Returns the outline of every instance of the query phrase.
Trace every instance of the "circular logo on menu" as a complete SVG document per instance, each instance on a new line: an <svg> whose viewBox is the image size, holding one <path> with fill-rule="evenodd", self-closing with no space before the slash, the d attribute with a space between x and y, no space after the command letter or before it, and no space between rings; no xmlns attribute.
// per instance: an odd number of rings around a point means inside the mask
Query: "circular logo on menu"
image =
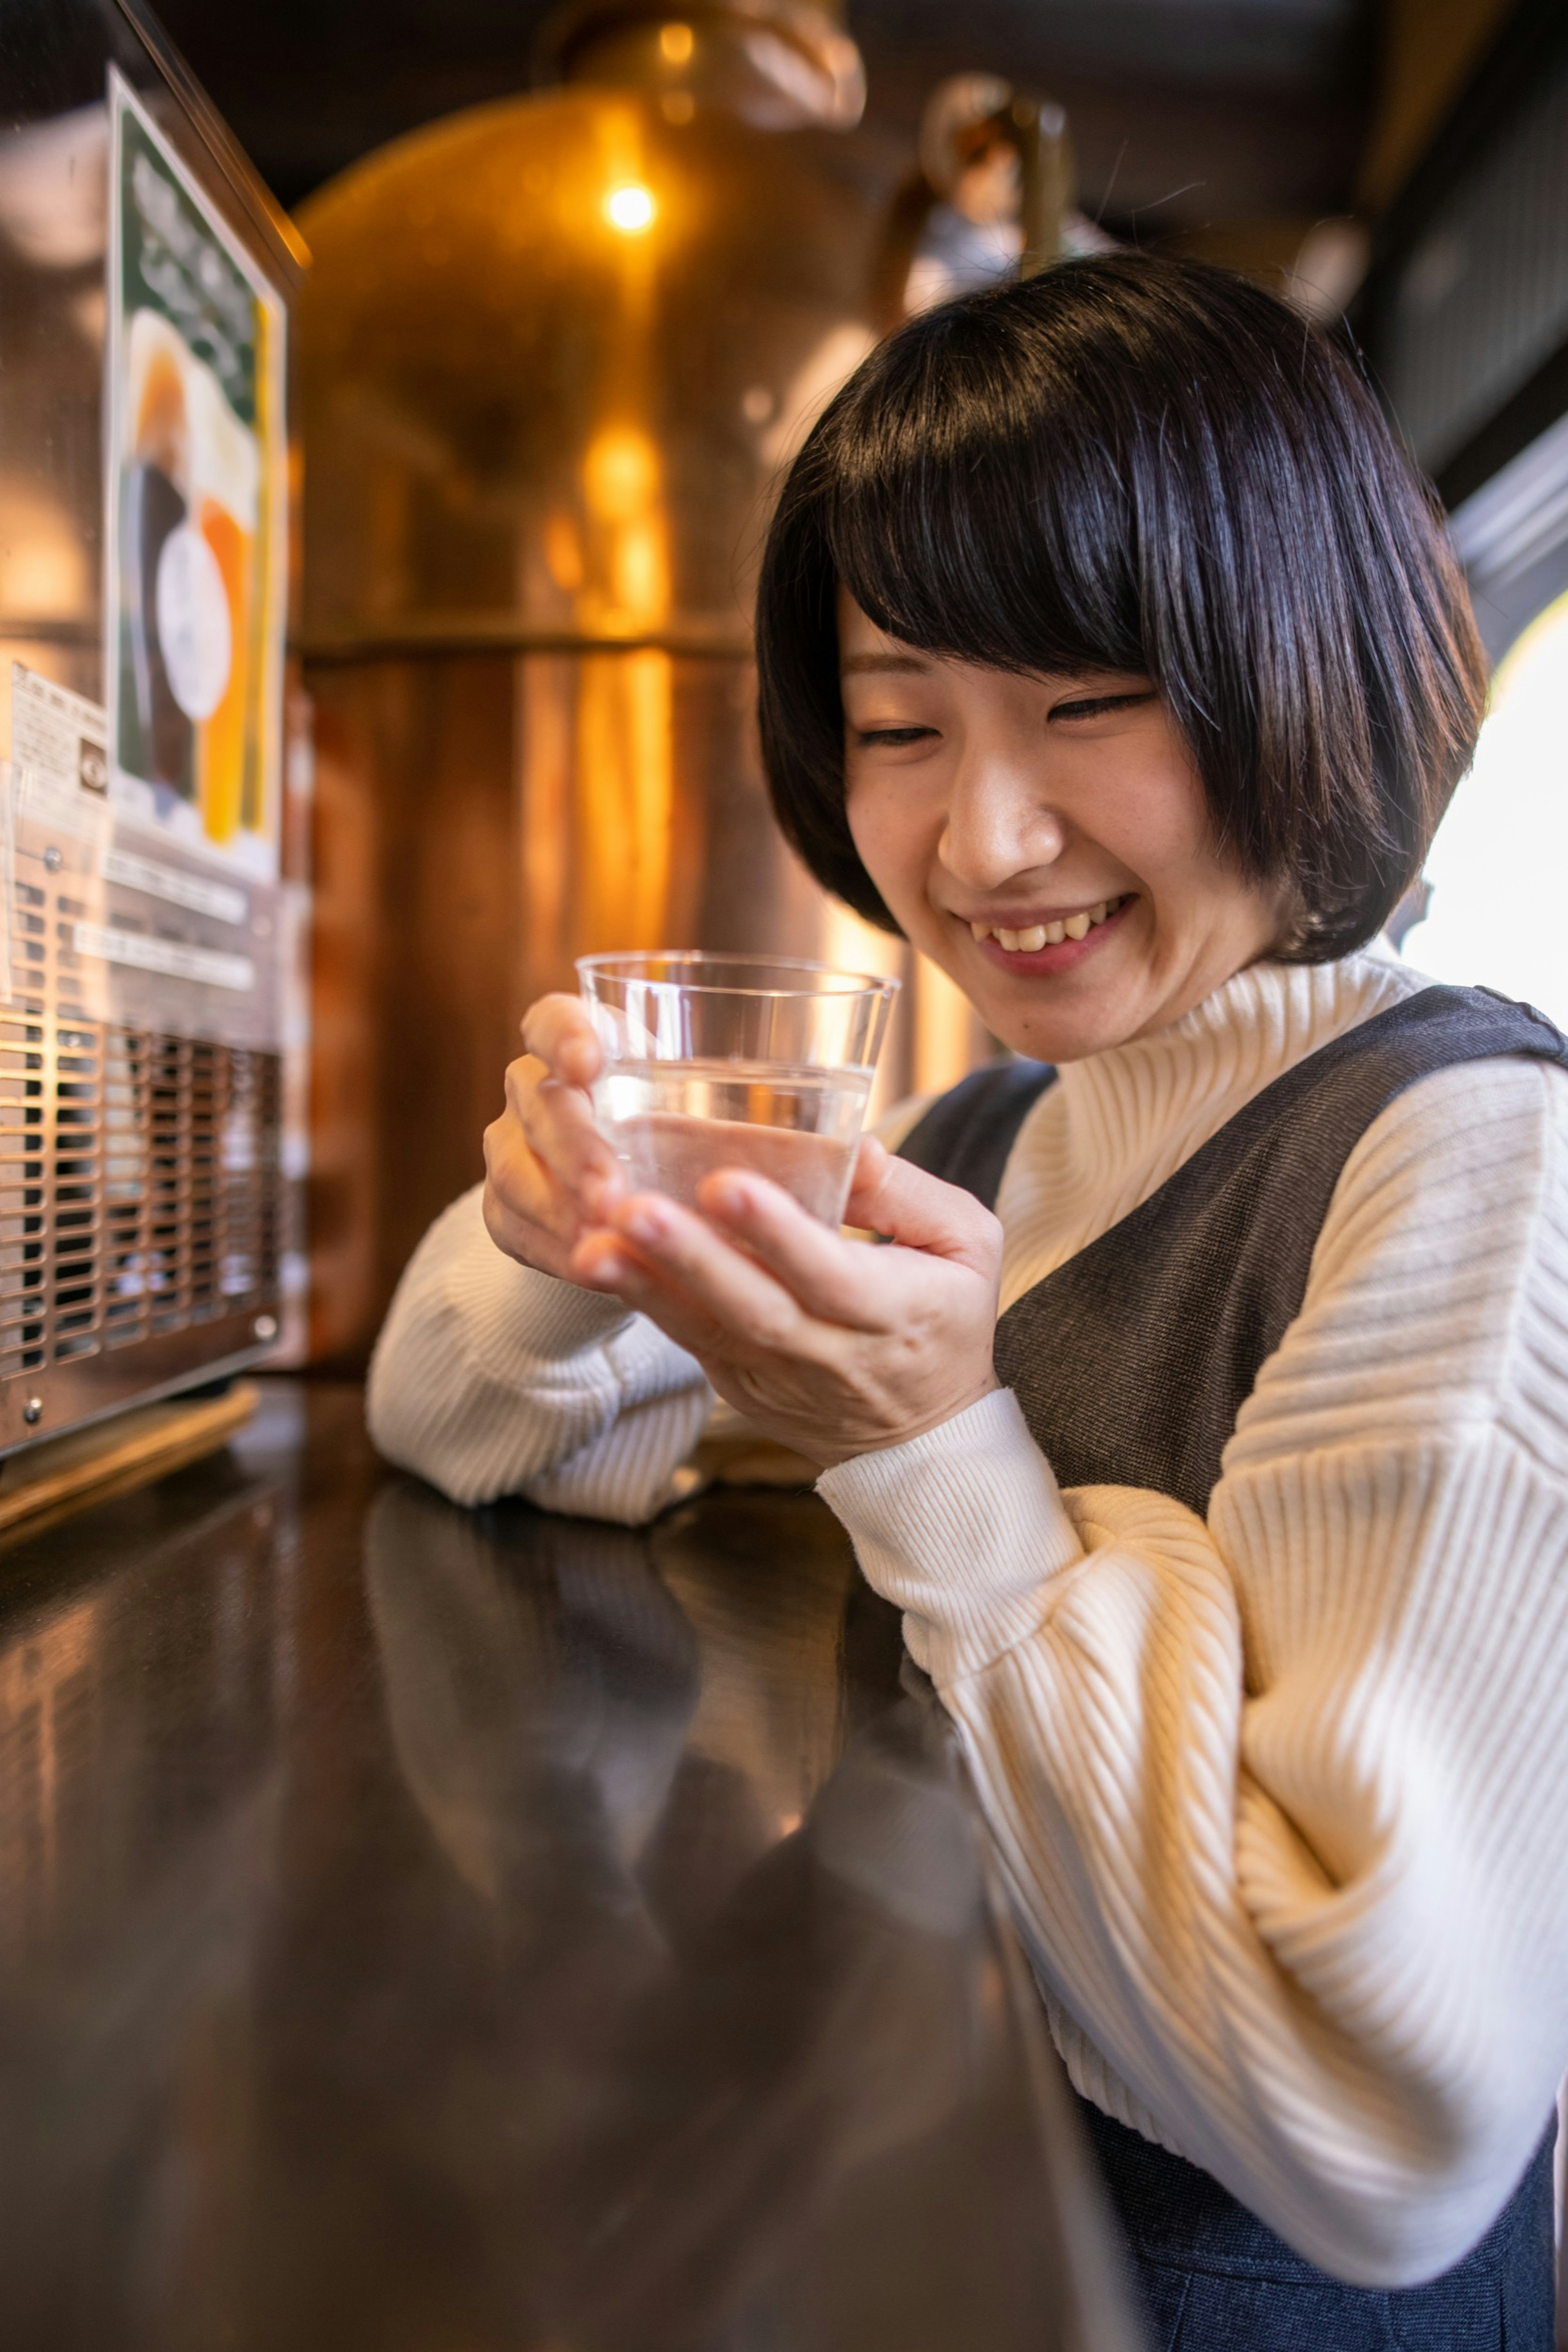
<svg viewBox="0 0 1568 2352"><path fill-rule="evenodd" d="M158 636L170 689L181 710L193 722L210 719L223 698L230 676L233 651L230 616L223 575L213 551L196 529L187 523L177 526L165 540L159 557L156 579L156 612Z"/></svg>

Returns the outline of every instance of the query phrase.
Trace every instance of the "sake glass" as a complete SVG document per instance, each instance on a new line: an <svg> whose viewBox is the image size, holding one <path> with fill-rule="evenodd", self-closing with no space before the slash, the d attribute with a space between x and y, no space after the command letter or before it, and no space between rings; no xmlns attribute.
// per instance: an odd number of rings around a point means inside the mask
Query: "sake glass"
<svg viewBox="0 0 1568 2352"><path fill-rule="evenodd" d="M654 1190L693 1207L701 1178L719 1167L754 1171L778 1183L818 1220L835 1228L842 1220L867 1101L899 982L792 960L693 950L589 956L578 961L579 983L603 1054L603 1066L592 1091L596 1120L635 1190Z"/></svg>

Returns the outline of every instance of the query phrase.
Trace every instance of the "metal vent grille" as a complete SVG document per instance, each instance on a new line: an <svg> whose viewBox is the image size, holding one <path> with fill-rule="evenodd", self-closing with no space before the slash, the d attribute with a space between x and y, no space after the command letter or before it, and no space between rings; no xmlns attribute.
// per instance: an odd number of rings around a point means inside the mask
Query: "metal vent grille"
<svg viewBox="0 0 1568 2352"><path fill-rule="evenodd" d="M70 945L80 909L66 896L16 883L12 1003L0 1006L0 1380L126 1349L272 1303L277 1291L280 1063L276 1055L89 1019L81 1008L80 961Z"/></svg>

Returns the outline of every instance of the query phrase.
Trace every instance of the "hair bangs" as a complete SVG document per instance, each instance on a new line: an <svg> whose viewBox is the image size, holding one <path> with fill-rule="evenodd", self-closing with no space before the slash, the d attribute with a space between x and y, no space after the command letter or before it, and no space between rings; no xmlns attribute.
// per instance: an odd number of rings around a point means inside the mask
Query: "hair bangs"
<svg viewBox="0 0 1568 2352"><path fill-rule="evenodd" d="M1242 873L1287 882L1295 909L1275 951L1312 961L1343 953L1374 935L1418 872L1439 816L1474 750L1486 680L1467 595L1434 507L1345 351L1256 285L1203 264L1120 253L1056 264L1038 276L918 315L875 350L819 419L784 484L765 551L758 600L759 719L768 786L781 827L818 879L869 919L897 929L855 851L846 812L835 599L841 585L886 634L923 652L1025 675L1136 670L1155 679L1191 748L1217 843Z"/></svg>
<svg viewBox="0 0 1568 2352"><path fill-rule="evenodd" d="M821 517L826 552L837 580L880 629L922 651L1024 674L1138 669L1148 661L1141 624L1135 516L1113 455L1101 435L1084 435L1071 410L1042 422L1038 408L1007 397L986 338L964 331L979 323L958 313L925 345L883 346L884 367L857 378L822 429L831 485Z"/></svg>

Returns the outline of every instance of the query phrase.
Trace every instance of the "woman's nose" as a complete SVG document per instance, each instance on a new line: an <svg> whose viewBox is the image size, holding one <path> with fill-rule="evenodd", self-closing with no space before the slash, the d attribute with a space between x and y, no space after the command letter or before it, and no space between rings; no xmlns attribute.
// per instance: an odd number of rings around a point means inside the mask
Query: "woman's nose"
<svg viewBox="0 0 1568 2352"><path fill-rule="evenodd" d="M1061 818L1040 797L1040 780L993 761L975 764L956 777L937 853L942 865L960 884L972 890L995 890L1022 872L1055 864L1066 845L1067 829Z"/></svg>

